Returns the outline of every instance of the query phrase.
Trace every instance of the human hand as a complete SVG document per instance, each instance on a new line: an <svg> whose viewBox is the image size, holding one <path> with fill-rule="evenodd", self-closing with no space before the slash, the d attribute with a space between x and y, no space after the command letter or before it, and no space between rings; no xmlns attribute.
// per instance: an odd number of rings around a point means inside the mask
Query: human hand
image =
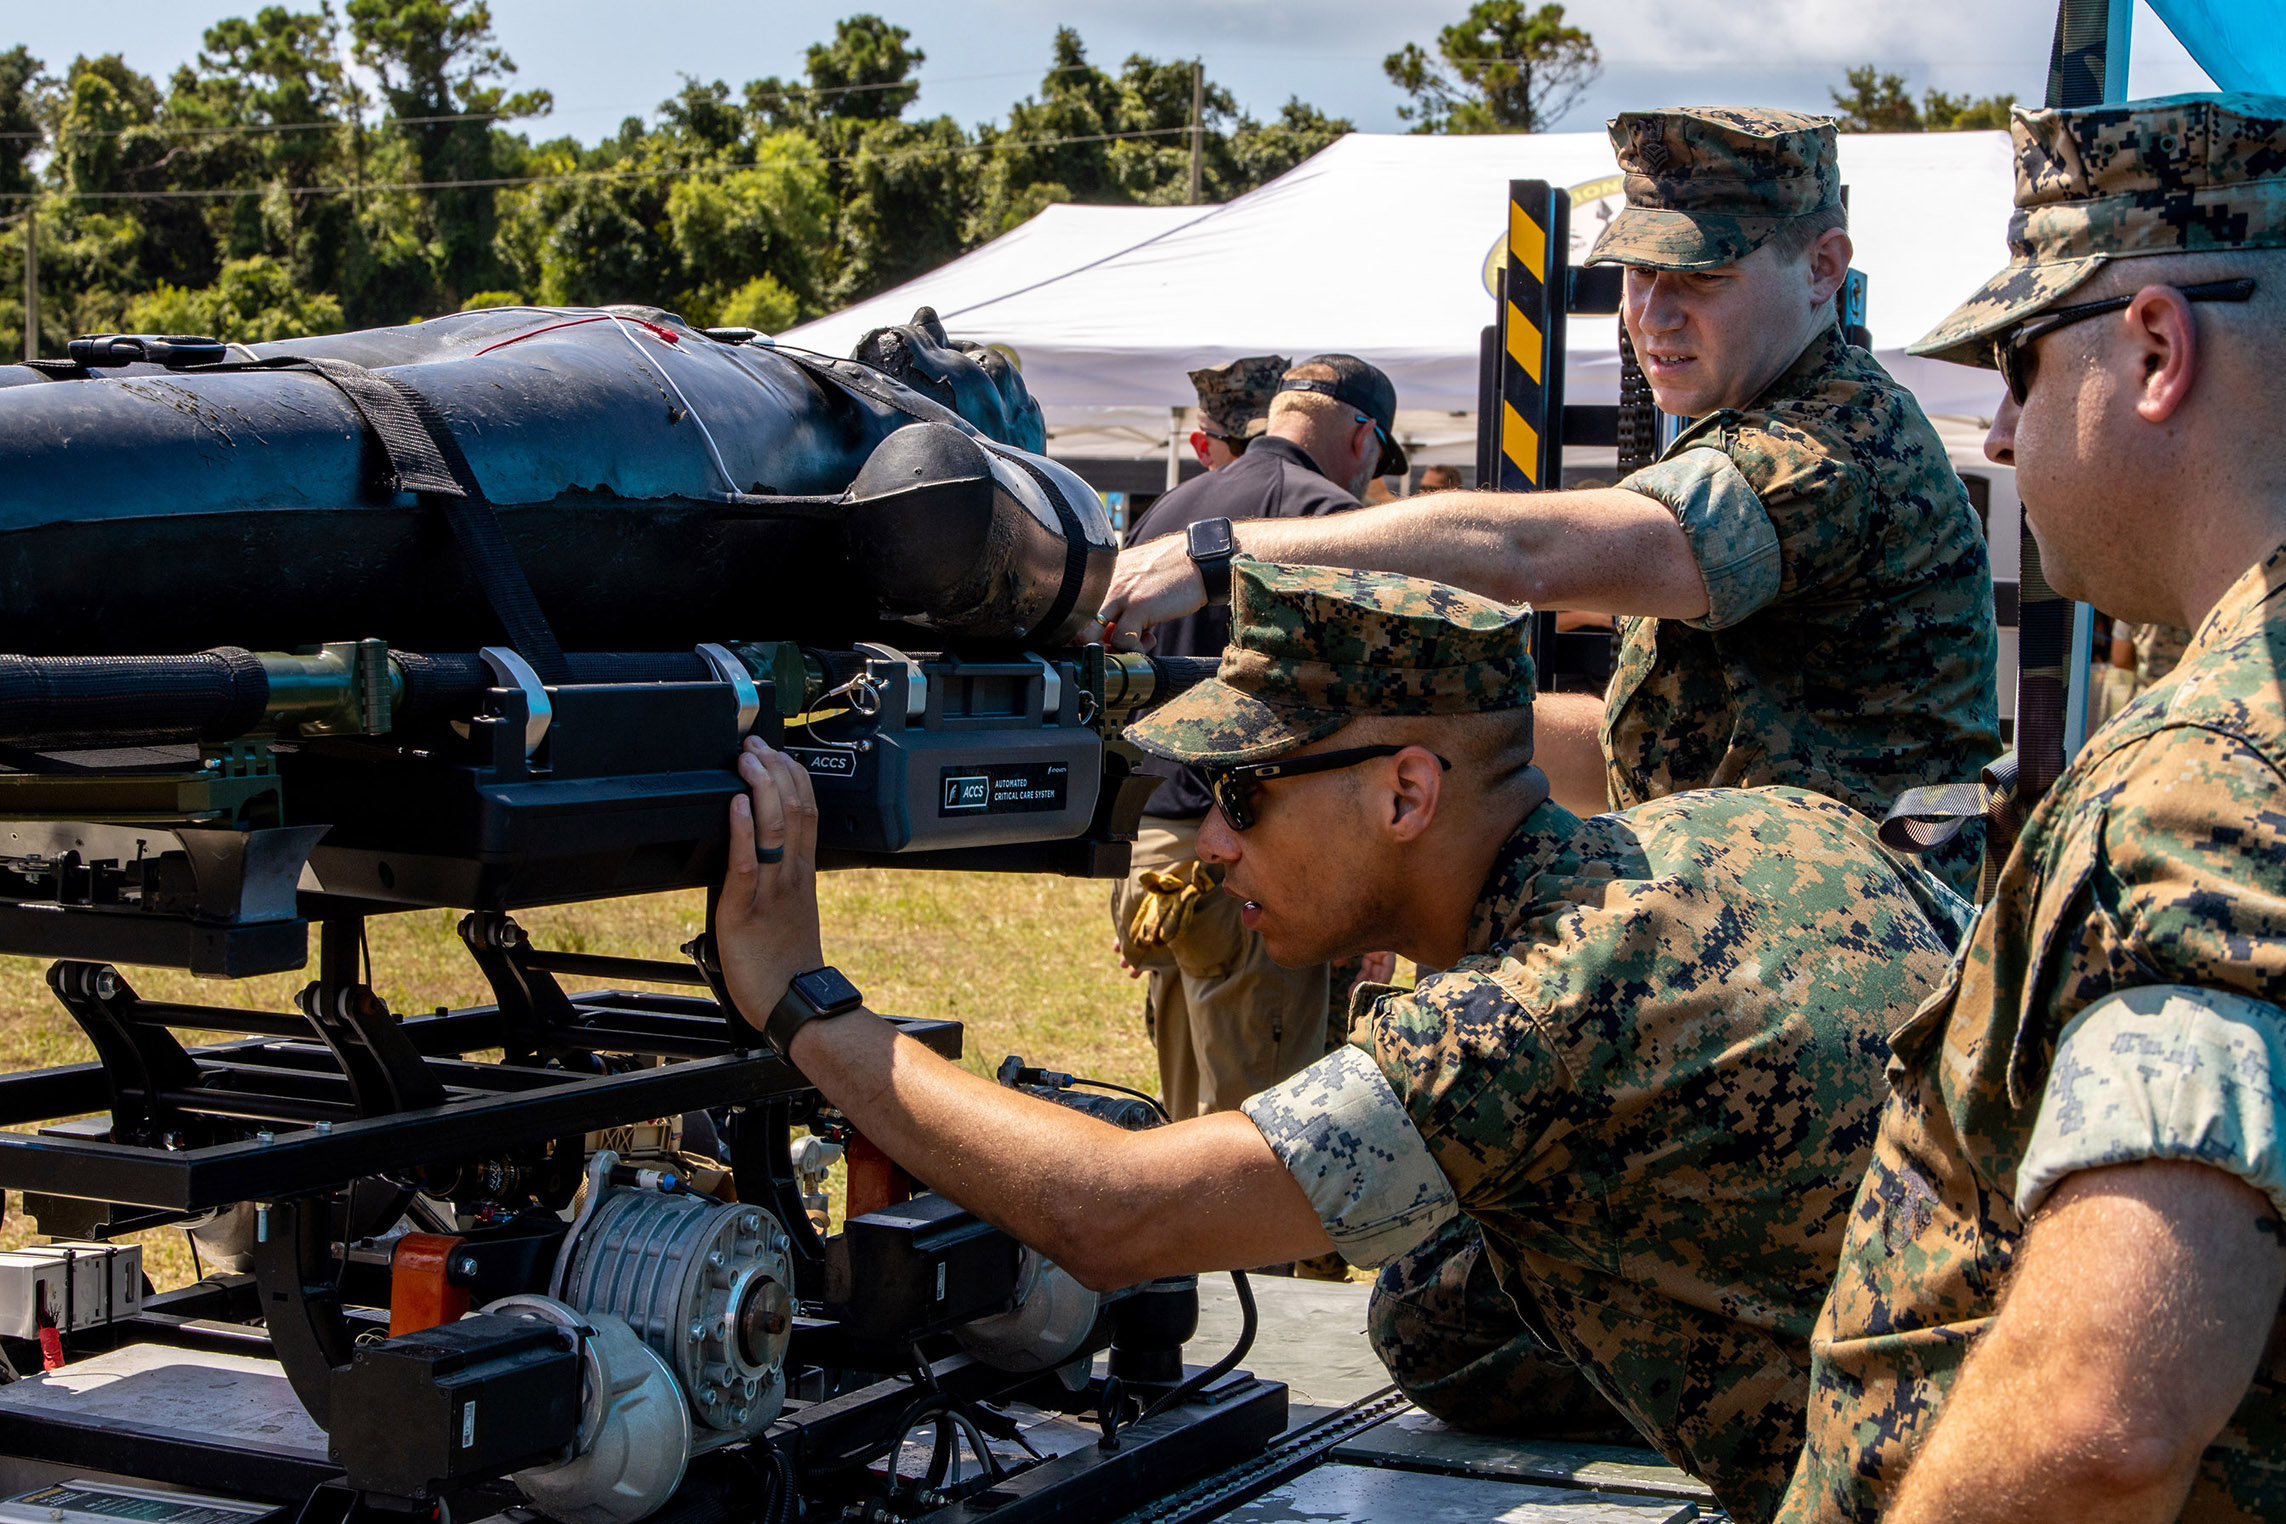
<svg viewBox="0 0 2286 1524"><path fill-rule="evenodd" d="M749 1025L761 1030L794 976L823 966L815 867L818 812L808 772L789 758L752 736L745 741L736 767L749 792L731 800L729 862L715 923L716 947L724 982L739 1013ZM757 851L783 853L777 862L760 862Z"/></svg>
<svg viewBox="0 0 2286 1524"><path fill-rule="evenodd" d="M1109 643L1122 650L1148 649L1150 630L1160 624L1196 611L1206 605L1205 581L1188 555L1186 537L1172 533L1120 552L1099 618Z"/></svg>
<svg viewBox="0 0 2286 1524"><path fill-rule="evenodd" d="M1119 939L1115 938L1112 946L1121 968L1131 980L1142 977L1144 970L1128 960L1124 945Z"/></svg>
<svg viewBox="0 0 2286 1524"><path fill-rule="evenodd" d="M1391 950L1365 953L1361 960L1359 975L1352 985L1351 994L1361 984L1385 984L1391 982L1395 973L1396 955Z"/></svg>

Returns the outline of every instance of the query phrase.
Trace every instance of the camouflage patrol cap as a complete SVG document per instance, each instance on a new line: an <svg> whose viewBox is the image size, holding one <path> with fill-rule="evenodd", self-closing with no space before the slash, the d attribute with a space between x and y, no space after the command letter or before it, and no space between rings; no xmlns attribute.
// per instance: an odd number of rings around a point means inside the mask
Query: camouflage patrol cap
<svg viewBox="0 0 2286 1524"><path fill-rule="evenodd" d="M1701 270L1742 260L1788 222L1841 204L1835 129L1829 118L1773 109L1710 107L1623 113L1607 124L1624 179L1626 205L1605 229L1586 262L1611 262L1672 270Z"/></svg>
<svg viewBox="0 0 2286 1524"><path fill-rule="evenodd" d="M1190 371L1189 378L1196 392L1202 427L1206 433L1228 439L1249 439L1266 431L1268 407L1282 376L1292 363L1286 356L1266 355L1236 359L1219 366Z"/></svg>
<svg viewBox="0 0 2286 1524"><path fill-rule="evenodd" d="M2065 296L2113 260L2143 256L2286 247L2286 97L2233 93L2199 93L2085 108L2013 111L2011 127L2016 159L2016 209L2009 224L2010 263L1908 352L1962 363L1992 366L1991 337Z"/></svg>
<svg viewBox="0 0 2286 1524"><path fill-rule="evenodd" d="M1528 706L1534 696L1534 669L1523 642L1530 609L1500 603L1439 583L1386 573L1272 563L1241 556L1232 562L1231 639L1214 678L1175 698L1127 728L1126 737L1144 750L1188 764L1214 766L1263 760L1332 734L1360 716L1461 714Z"/></svg>

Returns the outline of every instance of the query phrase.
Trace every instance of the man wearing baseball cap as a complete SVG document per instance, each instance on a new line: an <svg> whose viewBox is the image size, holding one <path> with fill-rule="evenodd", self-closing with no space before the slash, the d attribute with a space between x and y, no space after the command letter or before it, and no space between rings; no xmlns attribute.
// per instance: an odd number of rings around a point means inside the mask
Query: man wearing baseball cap
<svg viewBox="0 0 2286 1524"><path fill-rule="evenodd" d="M1155 757L1145 767L1163 779L1145 809L1128 876L1112 893L1113 922L1122 964L1147 980L1144 1020L1157 1052L1162 1101L1176 1118L1227 1108L1318 1058L1326 1050L1331 1010L1346 1010L1348 990L1332 990L1332 970L1321 964L1285 969L1269 957L1230 899L1215 893L1216 869L1199 861L1193 842L1210 798L1195 771ZM1381 371L1351 355L1318 355L1295 365L1267 355L1196 373L1203 420L1258 407L1267 419L1242 456L1157 498L1129 532L1130 546L1183 537L1195 523L1310 518L1352 510L1372 475L1405 470L1403 452L1389 439L1395 416L1395 391ZM1162 627L1159 649L1173 655L1218 657L1230 634L1226 609L1206 606Z"/></svg>
<svg viewBox="0 0 2286 1524"><path fill-rule="evenodd" d="M1533 672L1519 640L1519 611L1458 590L1394 575L1235 562L1234 631L1217 676L1129 728L1137 745L1206 769L1216 801L1198 843L1279 960L1302 965L1389 945L1437 973L1373 1006L1368 1036L1227 1111L1133 1134L989 1083L863 1015L854 991L822 1010L799 991L835 985L820 947L814 879L815 818L805 771L750 741L716 934L734 1001L865 1136L923 1180L1095 1287L1330 1253L1375 1266L1466 1212L1481 1223L1492 1272L1651 1444L1708 1483L1734 1519L1767 1520L1797 1456L1814 1319L1877 1113L1881 1037L1941 979L1963 904L1928 875L1883 853L1871 823L1841 805L1793 790L1706 791L1583 821L1551 800L1531 759Z"/></svg>
<svg viewBox="0 0 2286 1524"><path fill-rule="evenodd" d="M2280 1519L2286 1515L2286 953L2286 440L2278 415L2286 357L2286 98L2226 93L2014 114L2017 187L2008 265L1914 349L2000 370L2008 389L1986 452L2011 465L2052 585L2127 618L2195 630L2176 671L2097 731L2032 812L1947 985L1892 1041L1891 1093L1819 1336L1806 1451L1783 1515L1793 1521Z"/></svg>

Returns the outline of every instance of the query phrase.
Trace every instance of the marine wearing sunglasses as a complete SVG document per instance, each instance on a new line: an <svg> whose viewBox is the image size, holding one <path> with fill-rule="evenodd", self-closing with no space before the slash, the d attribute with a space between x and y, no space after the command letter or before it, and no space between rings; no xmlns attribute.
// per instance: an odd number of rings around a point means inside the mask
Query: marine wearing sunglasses
<svg viewBox="0 0 2286 1524"><path fill-rule="evenodd" d="M2024 407L2037 368L2034 346L2039 339L2062 328L2110 312L2126 310L2136 298L2131 294L2062 307L2041 313L1997 334L1992 341L1993 359L2016 406ZM2257 283L2249 277L2175 288L2190 302L2211 301L2244 302L2251 298Z"/></svg>
<svg viewBox="0 0 2286 1524"><path fill-rule="evenodd" d="M1276 779L1347 768L1410 749L1402 745L1373 745L1260 763L1201 769L1222 817L1234 833L1244 833L1257 822L1252 807L1253 792L1260 783ZM1450 771L1453 765L1447 758L1436 756L1443 770Z"/></svg>

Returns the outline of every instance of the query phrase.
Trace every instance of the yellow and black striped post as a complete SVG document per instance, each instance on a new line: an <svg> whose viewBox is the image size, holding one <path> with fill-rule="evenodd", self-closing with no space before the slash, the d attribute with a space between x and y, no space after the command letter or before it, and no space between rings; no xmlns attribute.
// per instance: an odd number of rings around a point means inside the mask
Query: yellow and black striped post
<svg viewBox="0 0 2286 1524"><path fill-rule="evenodd" d="M1538 490L1560 487L1569 234L1569 195L1542 180L1510 181L1506 256L1498 323L1498 418L1488 421L1497 427L1496 484L1500 490Z"/></svg>

